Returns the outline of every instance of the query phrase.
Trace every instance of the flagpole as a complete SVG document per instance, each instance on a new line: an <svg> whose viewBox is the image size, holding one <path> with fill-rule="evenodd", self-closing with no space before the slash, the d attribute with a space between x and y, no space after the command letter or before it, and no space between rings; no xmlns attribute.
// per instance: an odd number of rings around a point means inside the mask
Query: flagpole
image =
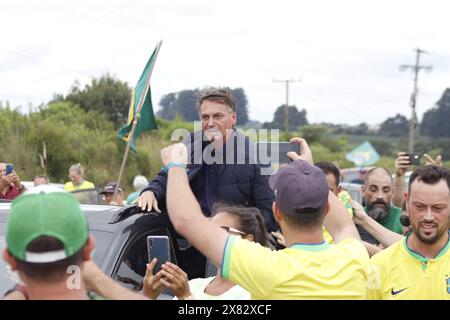
<svg viewBox="0 0 450 320"><path fill-rule="evenodd" d="M146 97L150 87L150 80L152 73L160 48L162 44L162 40L160 40L157 45L154 59L152 61L148 72L144 89L141 95L138 103L138 107L134 115L134 118L131 130L128 135L128 139L123 159L120 170L119 175L113 197L113 201L115 201L118 190L124 170L131 144L133 140L133 135L138 122L140 117L140 113L144 103Z"/></svg>

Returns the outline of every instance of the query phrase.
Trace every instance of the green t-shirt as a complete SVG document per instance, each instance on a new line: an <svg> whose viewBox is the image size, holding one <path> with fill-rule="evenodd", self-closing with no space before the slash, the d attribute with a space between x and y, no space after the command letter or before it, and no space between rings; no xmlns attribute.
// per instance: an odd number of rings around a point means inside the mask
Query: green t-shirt
<svg viewBox="0 0 450 320"><path fill-rule="evenodd" d="M379 221L378 222L386 228L390 230L399 234L403 234L403 229L401 224L400 219L402 212L401 208L396 207L392 205L391 204L389 215L385 218L383 220ZM365 208L366 213L367 212L367 208Z"/></svg>

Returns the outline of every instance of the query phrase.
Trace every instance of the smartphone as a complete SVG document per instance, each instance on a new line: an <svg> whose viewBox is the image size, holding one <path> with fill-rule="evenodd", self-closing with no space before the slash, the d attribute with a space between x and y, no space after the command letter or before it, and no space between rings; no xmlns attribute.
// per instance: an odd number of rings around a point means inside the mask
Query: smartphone
<svg viewBox="0 0 450 320"><path fill-rule="evenodd" d="M293 151L300 155L300 145L296 143L286 142L257 142L256 145L257 159L259 163L290 163L292 160L286 156L288 152Z"/></svg>
<svg viewBox="0 0 450 320"><path fill-rule="evenodd" d="M9 175L13 173L14 169L14 165L12 164L6 164L6 170L5 175Z"/></svg>
<svg viewBox="0 0 450 320"><path fill-rule="evenodd" d="M420 160L422 155L419 153L410 153L412 154L407 154L409 157L409 164L412 165L420 165Z"/></svg>
<svg viewBox="0 0 450 320"><path fill-rule="evenodd" d="M147 237L147 245L149 262L151 262L153 258L157 258L157 262L153 270L153 274L155 274L161 270L161 267L165 262L170 261L170 245L168 236L156 236L152 235Z"/></svg>

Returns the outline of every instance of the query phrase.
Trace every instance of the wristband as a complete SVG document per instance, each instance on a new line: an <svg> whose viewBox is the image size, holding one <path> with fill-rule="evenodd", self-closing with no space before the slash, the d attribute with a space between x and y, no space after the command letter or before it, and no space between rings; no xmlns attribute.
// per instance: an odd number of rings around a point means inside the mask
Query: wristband
<svg viewBox="0 0 450 320"><path fill-rule="evenodd" d="M167 164L168 165L164 167L161 169L167 173L168 172L170 168L177 167L183 168L186 169L186 164L179 163L173 162L171 162Z"/></svg>

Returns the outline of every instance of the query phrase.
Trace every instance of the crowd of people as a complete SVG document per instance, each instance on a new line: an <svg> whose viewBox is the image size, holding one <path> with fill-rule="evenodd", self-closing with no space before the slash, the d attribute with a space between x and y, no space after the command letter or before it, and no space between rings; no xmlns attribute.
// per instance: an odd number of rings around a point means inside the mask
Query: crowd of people
<svg viewBox="0 0 450 320"><path fill-rule="evenodd" d="M148 180L143 175L136 175L133 181L133 184L135 191L129 194L125 200L125 193L123 188L115 182L109 182L98 192L102 197L103 203L108 205L123 206L136 203L140 193L148 184ZM6 167L11 164L4 162L0 162L0 199L13 200L28 189L21 183L19 176L13 171L6 175ZM96 190L95 184L84 179L84 169L80 162L71 166L69 170L69 181L63 185L63 189L69 192L73 192L83 190ZM33 188L42 185L50 185L50 181L47 175L36 175L33 181Z"/></svg>
<svg viewBox="0 0 450 320"><path fill-rule="evenodd" d="M394 176L386 168L376 167L359 173L364 204L352 200L348 192L340 187L341 174L335 164L328 162L314 163L312 152L304 138L292 138L291 142L300 145L300 153L288 152L291 161L270 175L261 174L267 166L254 161L250 140L235 130L237 107L235 99L227 89L210 89L199 97L197 107L203 130L191 134L184 142L171 145L161 150L162 170L149 182L142 175L134 179L135 192L125 201L123 189L114 182L107 184L102 191L105 201L114 204L133 203L144 212L150 211L162 215L167 214L177 235L175 239L181 254L178 265L166 261L158 272L153 273L157 260L148 261L141 293L129 290L107 276L90 258L96 240L89 233L87 222L78 202L70 193L47 185L48 179L40 177L44 184L25 192L16 173L5 174L5 163L0 163L0 197L16 199L12 204L7 223L7 246L2 255L14 271L18 271L22 282L5 295L7 299L157 299L163 290L168 290L179 300L207 299L450 299L450 171L442 166L442 159L426 156L428 163L415 169L404 192L404 176L410 165L406 153L397 154ZM68 191L95 186L85 179L81 165L76 164L69 169L70 181L63 187ZM82 276L77 286L68 286L67 267L77 266ZM212 146L213 155L235 161L205 161L201 155ZM204 277L207 261L218 267L215 276ZM43 223L31 223L37 219Z"/></svg>

